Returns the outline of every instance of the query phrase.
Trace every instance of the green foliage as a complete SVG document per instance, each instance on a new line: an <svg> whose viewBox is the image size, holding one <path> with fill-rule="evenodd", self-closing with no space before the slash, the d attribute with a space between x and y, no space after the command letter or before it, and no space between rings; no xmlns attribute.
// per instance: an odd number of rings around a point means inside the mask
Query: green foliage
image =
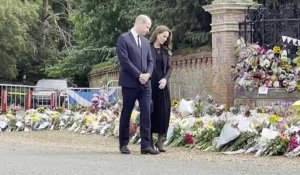
<svg viewBox="0 0 300 175"><path fill-rule="evenodd" d="M91 72L92 73L96 71L103 70L112 69L110 68L115 68L119 65L118 64L113 62L114 61L109 60L109 61L104 62L94 65Z"/></svg>
<svg viewBox="0 0 300 175"><path fill-rule="evenodd" d="M21 1L9 0L0 0L0 54L0 79L8 80L16 78L18 74L17 66L17 62L21 62L26 58L26 54L28 54L32 48L29 42L31 37L28 34L32 26L39 16L37 12L38 8L37 4L31 4L26 1L23 4Z"/></svg>
<svg viewBox="0 0 300 175"><path fill-rule="evenodd" d="M96 1L72 0L0 0L0 81L21 81L24 75L26 75L26 83L33 84L40 78L66 78L71 79L80 86L88 86L87 76L90 71L112 67L118 64L115 53L115 47L118 36L123 33L129 30L133 25L135 17L140 14L146 14L152 19L153 25L151 32L158 25L164 24L171 28L173 32L173 37L174 53L185 54L207 50L211 50L210 37L210 27L211 17L209 13L205 12L202 6L210 4L212 0L125 0L100 0ZM266 0L266 4L273 4L277 5L286 2L299 2L299 0ZM44 9L42 5L48 3L48 7ZM264 0L256 0L259 4Z"/></svg>
<svg viewBox="0 0 300 175"><path fill-rule="evenodd" d="M210 44L210 29L211 15L202 8L203 5L207 5L209 1L203 0L194 0L190 1L180 0L152 0L154 1L149 1L151 9L151 15L150 15L154 22L155 26L163 24L169 26L173 32L174 44L174 49L189 47L198 47Z"/></svg>
<svg viewBox="0 0 300 175"><path fill-rule="evenodd" d="M92 70L92 66L109 60L109 64L117 64L117 60L115 52L115 47L118 35L126 31L132 26L136 11L137 12L141 13L142 9L138 1L132 0L125 1L121 0L103 1L105 0L93 1L74 0L74 8L69 19L74 27L74 33L75 45L69 50L63 52L62 56L64 59L60 60L52 66L48 66L47 71L47 76L55 78L68 78L73 79L74 82L80 86L88 86L87 74ZM99 65L94 68L95 70Z"/></svg>
<svg viewBox="0 0 300 175"><path fill-rule="evenodd" d="M282 155L287 151L289 142L289 138L285 137L278 137L270 141L266 149L263 154L263 155L267 156L278 155Z"/></svg>
<svg viewBox="0 0 300 175"><path fill-rule="evenodd" d="M195 0L191 1L177 0L174 4L174 1L150 0L145 1L139 0L130 0L126 1L122 0L118 0L104 1L106 0L92 1L74 0L75 8L70 18L71 21L74 27L74 35L77 49L70 50L71 52L88 47L91 48L101 48L104 46L111 48L115 47L118 36L123 33L129 30L133 25L135 17L140 14L145 14L150 16L153 21L153 26L152 31L158 25L163 24L168 25L174 33L174 49L187 47L194 48L198 48L202 46L209 45L210 39L210 15L202 9L202 5L207 5L207 1L197 1ZM107 57L99 55L95 55L97 52L90 51L90 53L87 52L83 55L71 53L67 58L70 63L72 59L78 60L82 60L86 63L93 64L93 58L97 57L100 62L108 59ZM99 67L103 68L104 65L98 65L93 68L93 72ZM66 75L65 73L56 72L59 74ZM116 58L115 56L110 58ZM59 68L58 70L63 70Z"/></svg>
<svg viewBox="0 0 300 175"><path fill-rule="evenodd" d="M126 31L133 25L133 21L137 14L142 13L141 3L139 3L143 1L129 0L126 1L122 0L113 0L109 1L103 0L95 1L91 1L75 0L76 8L71 18L75 28L75 37L78 42L78 45L82 47L90 46L97 47L107 46L111 47L115 46L117 38L120 34Z"/></svg>
<svg viewBox="0 0 300 175"><path fill-rule="evenodd" d="M60 12L57 4L63 4L64 0L57 0L49 1L49 5L47 8L46 18L44 19L42 15L45 10L42 5L44 0L26 0L22 1L14 0L0 0L0 41L1 39L0 48L0 61L4 64L0 64L0 80L15 81L20 81L23 79L23 75L26 75L26 83L33 84L40 78L46 78L46 67L50 66L57 63L61 55L59 50L63 49L67 45L69 45L67 33L64 31L68 29L67 23L60 20L66 18L64 11Z"/></svg>
<svg viewBox="0 0 300 175"><path fill-rule="evenodd" d="M64 59L60 60L58 63L53 66L47 68L46 71L47 72L49 77L56 78L68 78L73 80L73 82L79 86L88 86L88 82L87 77L88 73L92 70L93 65L106 61L111 60L112 62L116 60L115 53L115 48L111 48L104 46L101 48L86 48L82 49L77 47L73 47L72 49L68 51L64 51L63 55Z"/></svg>

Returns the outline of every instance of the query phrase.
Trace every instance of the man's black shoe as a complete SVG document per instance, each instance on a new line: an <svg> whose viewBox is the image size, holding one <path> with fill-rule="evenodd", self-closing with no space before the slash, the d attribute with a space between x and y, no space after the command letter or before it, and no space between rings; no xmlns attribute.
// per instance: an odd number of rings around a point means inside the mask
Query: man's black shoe
<svg viewBox="0 0 300 175"><path fill-rule="evenodd" d="M121 146L120 148L120 152L123 154L131 154L131 152L128 148L127 146Z"/></svg>
<svg viewBox="0 0 300 175"><path fill-rule="evenodd" d="M155 155L160 153L160 152L155 150L151 147L148 147L144 149L141 149L141 154L150 154Z"/></svg>

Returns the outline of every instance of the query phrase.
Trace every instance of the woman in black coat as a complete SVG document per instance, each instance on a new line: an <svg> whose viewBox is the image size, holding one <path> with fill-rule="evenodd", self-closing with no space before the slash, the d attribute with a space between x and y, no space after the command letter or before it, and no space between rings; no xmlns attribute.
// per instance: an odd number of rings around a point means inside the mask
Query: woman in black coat
<svg viewBox="0 0 300 175"><path fill-rule="evenodd" d="M167 27L162 25L162 26L157 26L150 39L152 55L154 62L154 66L153 73L151 78L152 90L152 104L153 110L151 114L151 134L158 133L158 139L154 146L161 152L165 152L163 145L164 140L169 126L171 106L170 94L168 86L168 82L171 75L172 68L171 67L169 56L171 56L172 38L172 34L171 30Z"/></svg>

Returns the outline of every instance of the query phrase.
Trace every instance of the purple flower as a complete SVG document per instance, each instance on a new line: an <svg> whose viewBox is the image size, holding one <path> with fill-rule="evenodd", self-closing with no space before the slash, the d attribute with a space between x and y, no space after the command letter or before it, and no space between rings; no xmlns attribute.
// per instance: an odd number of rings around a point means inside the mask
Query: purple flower
<svg viewBox="0 0 300 175"><path fill-rule="evenodd" d="M201 96L197 95L194 100L196 102L200 102L201 100Z"/></svg>

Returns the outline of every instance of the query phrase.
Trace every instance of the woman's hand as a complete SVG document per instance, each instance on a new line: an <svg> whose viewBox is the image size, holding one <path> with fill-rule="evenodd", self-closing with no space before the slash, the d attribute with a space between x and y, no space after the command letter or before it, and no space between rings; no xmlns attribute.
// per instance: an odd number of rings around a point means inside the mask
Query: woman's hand
<svg viewBox="0 0 300 175"><path fill-rule="evenodd" d="M164 89L166 85L167 81L165 78L162 78L159 82L159 89Z"/></svg>

